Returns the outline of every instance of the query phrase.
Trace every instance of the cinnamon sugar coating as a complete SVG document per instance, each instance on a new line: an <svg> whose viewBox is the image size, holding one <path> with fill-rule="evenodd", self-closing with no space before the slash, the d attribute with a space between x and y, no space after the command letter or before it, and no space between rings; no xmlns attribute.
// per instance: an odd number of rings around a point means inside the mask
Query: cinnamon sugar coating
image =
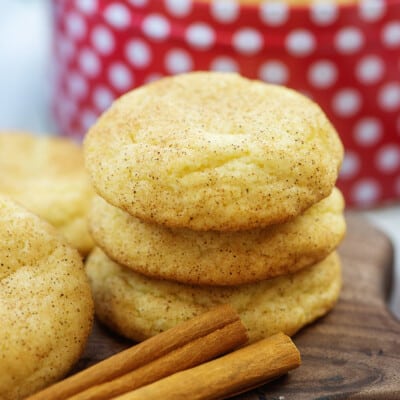
<svg viewBox="0 0 400 400"><path fill-rule="evenodd" d="M205 311L218 304L230 304L239 314L249 333L250 341L255 341L281 331L291 336L304 326L325 314L334 306L339 295L341 284L341 267L338 255L334 252L321 262L292 274L250 284L228 287L186 285L169 281L153 279L137 273L110 260L100 249L96 248L91 254L86 262L86 270L90 279L95 301L96 313L100 320L118 333L135 340L143 340L164 331Z"/></svg>
<svg viewBox="0 0 400 400"><path fill-rule="evenodd" d="M67 244L64 238L51 225L4 197L0 196L0 333L0 399L5 400L17 400L22 399L63 377L78 359L82 353L91 328L93 316L93 303L90 289L79 253Z"/></svg>
<svg viewBox="0 0 400 400"><path fill-rule="evenodd" d="M343 147L336 132L318 105L302 95L289 89L243 78L236 74L205 72L198 72L166 78L134 90L118 99L99 119L86 136L84 146L85 162L96 191L110 203L145 221L172 227L182 227L198 230L232 231L259 228L290 220L330 194L334 186L343 155Z"/></svg>

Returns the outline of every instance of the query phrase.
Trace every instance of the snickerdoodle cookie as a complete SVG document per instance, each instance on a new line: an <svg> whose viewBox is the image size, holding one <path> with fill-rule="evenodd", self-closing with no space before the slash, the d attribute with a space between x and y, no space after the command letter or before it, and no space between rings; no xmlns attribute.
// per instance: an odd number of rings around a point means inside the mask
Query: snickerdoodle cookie
<svg viewBox="0 0 400 400"><path fill-rule="evenodd" d="M318 105L306 97L289 89L243 78L235 74L208 72L198 72L166 78L134 90L118 99L99 119L85 138L85 162L97 192L110 203L145 221L173 227L182 227L198 230L229 231L258 228L287 221L330 194L335 183L343 154L342 144L336 132Z"/></svg>
<svg viewBox="0 0 400 400"><path fill-rule="evenodd" d="M26 133L9 132L11 133L0 133L0 193L10 197L31 211L52 224L61 231L72 246L76 247L82 254L86 254L93 248L93 243L88 231L86 217L93 193L88 177L84 169L82 149L67 139L47 136L37 136Z"/></svg>
<svg viewBox="0 0 400 400"><path fill-rule="evenodd" d="M341 283L341 268L338 256L334 252L321 262L292 274L250 284L230 287L194 286L149 278L134 272L111 261L98 247L91 254L86 262L86 269L90 279L94 295L96 312L100 320L119 333L135 340L143 340L207 310L218 303L229 303L238 311L244 324L248 329L251 342L281 331L292 335L301 328L324 314L334 306L339 294Z"/></svg>
<svg viewBox="0 0 400 400"><path fill-rule="evenodd" d="M90 288L79 253L67 244L65 240L52 226L8 199L0 196L0 317L1 324L0 335L0 399L5 400L19 400L52 383L66 374L81 355L91 328L93 313L93 305Z"/></svg>
<svg viewBox="0 0 400 400"><path fill-rule="evenodd" d="M99 197L95 197L89 216L90 230L95 241L111 259L140 273L153 277L195 284L220 285L234 285L258 281L294 272L323 259L336 248L342 239L345 232L345 222L343 214L344 201L339 190L335 188L331 195L314 205L291 221L261 229L234 232L198 231L182 228L170 228L143 222L118 208L114 207Z"/></svg>

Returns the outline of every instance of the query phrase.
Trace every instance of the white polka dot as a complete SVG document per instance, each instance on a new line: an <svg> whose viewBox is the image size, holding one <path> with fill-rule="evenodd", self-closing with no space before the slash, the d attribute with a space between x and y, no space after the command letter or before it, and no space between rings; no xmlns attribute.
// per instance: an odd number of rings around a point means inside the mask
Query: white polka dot
<svg viewBox="0 0 400 400"><path fill-rule="evenodd" d="M80 121L81 119L81 125L83 129L85 132L93 126L97 119L97 114L90 110L83 110L81 116Z"/></svg>
<svg viewBox="0 0 400 400"><path fill-rule="evenodd" d="M377 154L376 161L377 168L384 173L392 173L400 168L400 147L393 145L386 145L379 150Z"/></svg>
<svg viewBox="0 0 400 400"><path fill-rule="evenodd" d="M152 60L152 56L150 48L148 44L144 40L140 39L133 39L126 44L125 53L128 60L134 67L140 68L144 68L148 66Z"/></svg>
<svg viewBox="0 0 400 400"><path fill-rule="evenodd" d="M383 77L384 73L384 64L381 58L374 56L366 56L359 61L356 67L356 75L360 82L364 84L372 84L376 83Z"/></svg>
<svg viewBox="0 0 400 400"><path fill-rule="evenodd" d="M79 99L83 97L87 94L88 90L88 85L86 81L79 73L73 71L68 74L67 81L67 86L69 94L73 97Z"/></svg>
<svg viewBox="0 0 400 400"><path fill-rule="evenodd" d="M233 43L233 46L237 52L241 53L245 55L253 55L259 52L263 46L263 38L261 34L257 30L250 28L242 28L235 32L232 39Z"/></svg>
<svg viewBox="0 0 400 400"><path fill-rule="evenodd" d="M360 109L362 100L360 94L356 90L352 89L343 89L336 94L333 98L333 102L332 106L334 111L338 116L345 117L350 117L356 114Z"/></svg>
<svg viewBox="0 0 400 400"><path fill-rule="evenodd" d="M75 0L76 7L82 12L86 14L94 14L98 9L98 7L97 0Z"/></svg>
<svg viewBox="0 0 400 400"><path fill-rule="evenodd" d="M293 56L303 57L310 55L314 51L316 44L315 38L309 30L300 29L292 31L287 37L285 45L288 52Z"/></svg>
<svg viewBox="0 0 400 400"><path fill-rule="evenodd" d="M321 89L327 88L331 86L336 82L338 73L335 64L330 61L322 60L312 64L308 72L308 78L311 84L315 87Z"/></svg>
<svg viewBox="0 0 400 400"><path fill-rule="evenodd" d="M348 151L345 154L340 172L340 178L343 179L350 179L354 177L359 173L360 167L360 161L359 157L356 153Z"/></svg>
<svg viewBox="0 0 400 400"><path fill-rule="evenodd" d="M375 145L379 141L382 136L383 129L382 124L377 118L367 117L362 119L355 125L354 130L354 138L358 145L363 146L370 146Z"/></svg>
<svg viewBox="0 0 400 400"><path fill-rule="evenodd" d="M166 54L165 61L165 67L168 72L172 74L176 74L188 72L192 70L193 66L193 62L191 58L189 53L184 50L178 49L173 49Z"/></svg>
<svg viewBox="0 0 400 400"><path fill-rule="evenodd" d="M378 94L378 102L381 108L386 111L394 111L400 107L400 84L396 82L392 82L394 83L389 83L383 86L380 90Z"/></svg>
<svg viewBox="0 0 400 400"><path fill-rule="evenodd" d="M131 22L131 17L129 9L123 4L114 2L107 6L104 11L104 16L106 20L109 24L115 28L120 29L124 29L130 26Z"/></svg>
<svg viewBox="0 0 400 400"><path fill-rule="evenodd" d="M213 60L210 66L211 71L228 72L237 72L239 71L239 67L236 62L236 61L231 58L220 56L222 57L218 57Z"/></svg>
<svg viewBox="0 0 400 400"><path fill-rule="evenodd" d="M185 34L186 41L193 47L197 49L204 50L208 49L214 45L215 39L215 34L213 30L209 25L202 23L196 23L189 26L186 31Z"/></svg>
<svg viewBox="0 0 400 400"><path fill-rule="evenodd" d="M349 54L357 52L363 46L364 42L364 37L358 28L347 27L340 30L336 35L334 40L335 42L335 46L339 52L345 54Z"/></svg>
<svg viewBox="0 0 400 400"><path fill-rule="evenodd" d="M129 3L137 7L144 7L146 4L147 6L148 0L128 0Z"/></svg>
<svg viewBox="0 0 400 400"><path fill-rule="evenodd" d="M269 82L274 84L278 84L282 85L287 83L289 76L289 72L287 66L282 62L278 60L271 60L261 65L259 72L259 78L264 81Z"/></svg>
<svg viewBox="0 0 400 400"><path fill-rule="evenodd" d="M393 22L386 24L382 31L382 40L386 46L390 48L399 47L400 45L400 22L395 21L397 22Z"/></svg>
<svg viewBox="0 0 400 400"><path fill-rule="evenodd" d="M313 22L317 25L325 26L333 23L337 19L338 13L338 8L336 2L317 1L311 5L311 18Z"/></svg>
<svg viewBox="0 0 400 400"><path fill-rule="evenodd" d="M370 22L378 20L383 16L386 10L386 7L385 0L361 0L359 5L360 9L360 14L362 18L366 21Z"/></svg>
<svg viewBox="0 0 400 400"><path fill-rule="evenodd" d="M163 16L159 14L150 14L143 20L142 25L142 29L145 34L149 37L155 40L165 40L169 36L170 30L170 25L167 19Z"/></svg>
<svg viewBox="0 0 400 400"><path fill-rule="evenodd" d="M133 84L133 76L131 72L125 64L118 62L114 62L116 63L112 64L108 71L108 76L110 81L114 88L120 91L124 92L132 88Z"/></svg>
<svg viewBox="0 0 400 400"><path fill-rule="evenodd" d="M271 26L277 26L282 25L288 20L289 14L289 10L288 6L286 2L274 1L275 2L266 1L260 5L260 17L263 22Z"/></svg>
<svg viewBox="0 0 400 400"><path fill-rule="evenodd" d="M62 60L70 60L75 54L75 46L73 42L67 37L64 37L60 36L58 40L56 42L60 56Z"/></svg>
<svg viewBox="0 0 400 400"><path fill-rule="evenodd" d="M91 40L94 47L99 53L105 55L109 54L113 51L115 46L115 42L114 37L111 31L107 28L103 26L98 26L93 29L91 36Z"/></svg>
<svg viewBox="0 0 400 400"><path fill-rule="evenodd" d="M365 206L369 206L376 202L379 197L380 193L380 189L378 184L376 181L369 179L365 179L357 182L354 186L352 192L352 197L355 202L360 205Z"/></svg>
<svg viewBox="0 0 400 400"><path fill-rule="evenodd" d="M90 77L94 77L100 73L101 65L100 61L96 54L90 49L86 48L83 48L79 54L78 59L79 66L82 71L88 76Z"/></svg>
<svg viewBox="0 0 400 400"><path fill-rule="evenodd" d="M100 112L102 112L109 108L113 101L114 101L114 97L112 93L107 87L103 86L99 86L94 89L93 94L93 102L94 104Z"/></svg>
<svg viewBox="0 0 400 400"><path fill-rule="evenodd" d="M239 4L234 0L213 0L211 4L211 13L214 18L218 21L222 23L228 23L232 22L236 20L239 14Z"/></svg>
<svg viewBox="0 0 400 400"><path fill-rule="evenodd" d="M192 7L192 1L190 0L165 0L165 4L167 9L170 14L176 17L184 17L188 15L191 11Z"/></svg>
<svg viewBox="0 0 400 400"><path fill-rule="evenodd" d="M81 39L85 36L87 29L86 24L82 16L79 14L75 12L71 12L66 15L65 20L66 28L66 32L68 36L76 40Z"/></svg>
<svg viewBox="0 0 400 400"><path fill-rule="evenodd" d="M162 74L156 73L152 73L147 76L144 81L145 83L149 83L154 82L162 78L163 76Z"/></svg>

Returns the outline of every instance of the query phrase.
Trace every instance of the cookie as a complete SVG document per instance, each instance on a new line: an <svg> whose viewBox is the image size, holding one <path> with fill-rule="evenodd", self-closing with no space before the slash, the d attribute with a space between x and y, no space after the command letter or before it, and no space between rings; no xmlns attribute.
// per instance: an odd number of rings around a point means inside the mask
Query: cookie
<svg viewBox="0 0 400 400"><path fill-rule="evenodd" d="M110 203L145 221L172 227L182 227L198 230L230 231L259 228L289 220L330 194L335 183L343 155L343 147L336 132L318 105L306 97L290 89L247 79L235 74L210 72L196 72L163 79L137 89L123 96L112 105L89 131L84 143L85 163L97 192Z"/></svg>
<svg viewBox="0 0 400 400"><path fill-rule="evenodd" d="M221 303L229 303L238 311L244 324L248 330L251 342L281 331L291 335L310 322L323 315L333 307L338 297L341 284L341 268L338 256L334 252L321 262L293 274L251 284L229 287L201 286L188 285L149 278L134 272L111 261L100 249L96 248L91 254L86 262L86 268L91 284L94 296L96 313L101 321L117 332L129 338L140 341L166 330Z"/></svg>
<svg viewBox="0 0 400 400"><path fill-rule="evenodd" d="M92 235L97 244L113 260L147 276L193 284L212 285L234 285L258 281L294 272L323 259L337 247L345 232L345 220L343 214L344 201L340 191L335 188L330 196L319 202L291 221L281 224L259 229L235 232L195 231L183 228L167 228L160 225L146 223L109 204L100 197L95 197L89 214L89 224Z"/></svg>
<svg viewBox="0 0 400 400"><path fill-rule="evenodd" d="M93 304L90 288L79 253L67 244L64 239L52 226L8 199L0 196L0 317L1 324L0 335L0 399L5 400L20 400L63 377L78 359L82 352L91 328L93 316Z"/></svg>
<svg viewBox="0 0 400 400"><path fill-rule="evenodd" d="M81 148L67 139L47 136L38 136L17 132L13 133L0 133L0 193L10 197L31 211L52 224L62 232L69 242L83 254L87 254L93 248L93 243L88 231L86 216L93 193L88 177L84 169L83 157Z"/></svg>

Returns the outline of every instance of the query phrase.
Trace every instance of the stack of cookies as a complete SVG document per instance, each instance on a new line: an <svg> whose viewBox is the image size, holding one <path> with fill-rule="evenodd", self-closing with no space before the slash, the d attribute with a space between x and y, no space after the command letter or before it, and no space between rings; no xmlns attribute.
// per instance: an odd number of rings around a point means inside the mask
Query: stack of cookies
<svg viewBox="0 0 400 400"><path fill-rule="evenodd" d="M343 148L336 132L320 108L309 99L289 89L246 79L234 74L197 72L163 79L126 94L102 115L86 137L84 147L86 165L98 196L93 202L89 220L92 235L98 247L91 253L86 265L93 291L98 318L117 332L135 340L142 340L163 331L220 303L229 303L239 312L253 342L281 330L289 335L332 309L338 297L341 284L340 263L335 251L344 234L343 199L335 184L343 155Z"/></svg>

